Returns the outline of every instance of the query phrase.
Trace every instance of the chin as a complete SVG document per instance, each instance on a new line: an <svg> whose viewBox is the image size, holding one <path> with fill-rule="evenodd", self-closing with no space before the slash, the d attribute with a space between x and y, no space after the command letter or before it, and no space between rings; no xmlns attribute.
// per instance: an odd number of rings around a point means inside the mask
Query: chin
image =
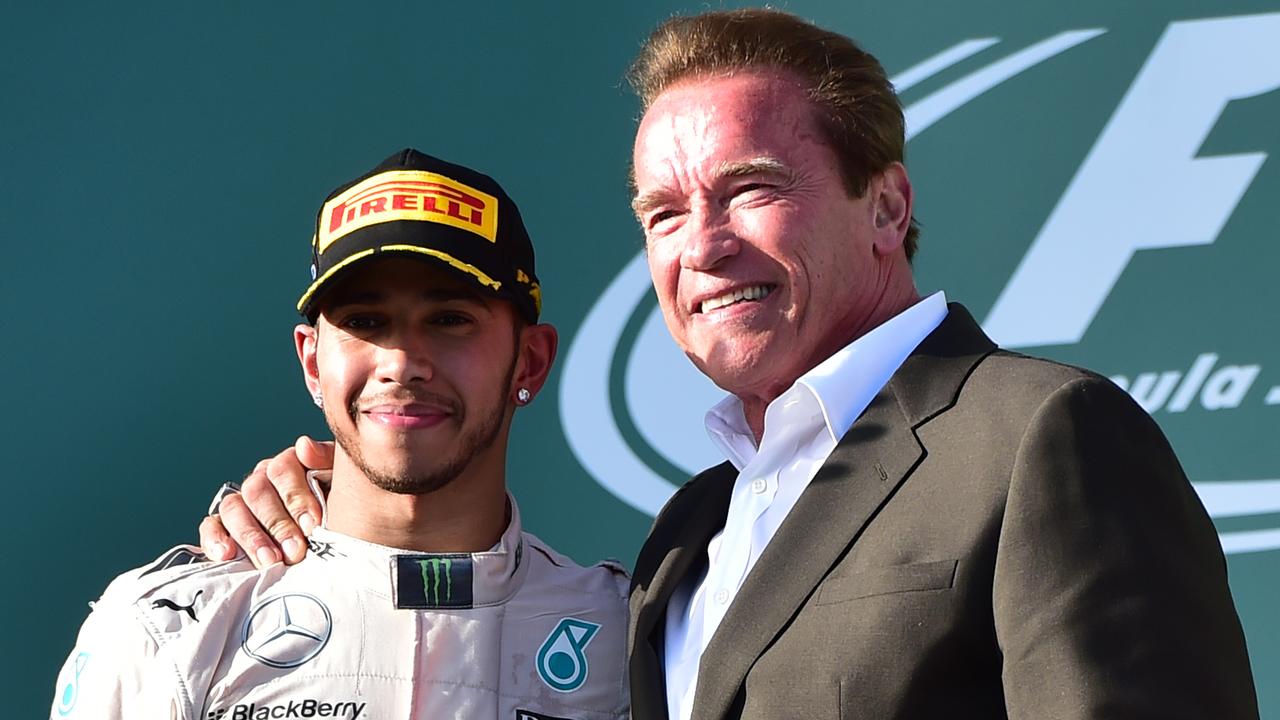
<svg viewBox="0 0 1280 720"><path fill-rule="evenodd" d="M766 368L766 361L770 356L767 346L762 343L716 343L702 353L690 354L690 358L701 372L722 388L729 389L726 384L739 384L753 376L760 375Z"/></svg>
<svg viewBox="0 0 1280 720"><path fill-rule="evenodd" d="M719 387L727 392L737 395L747 394L754 385L760 374L760 368L752 363L744 363L739 361L727 362L712 360L708 362L696 362L700 371Z"/></svg>
<svg viewBox="0 0 1280 720"><path fill-rule="evenodd" d="M450 484L458 475L458 468L434 466L428 467L397 466L370 467L366 473L371 483L385 491L401 495L424 495L437 491Z"/></svg>

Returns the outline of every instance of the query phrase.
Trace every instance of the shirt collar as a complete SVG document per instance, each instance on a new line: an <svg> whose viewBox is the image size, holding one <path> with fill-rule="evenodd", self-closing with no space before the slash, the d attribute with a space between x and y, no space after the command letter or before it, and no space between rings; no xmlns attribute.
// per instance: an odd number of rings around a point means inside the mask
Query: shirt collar
<svg viewBox="0 0 1280 720"><path fill-rule="evenodd" d="M941 322L947 314L945 294L940 291L922 300L840 349L799 378L789 389L773 401L766 410L766 439L770 434L767 420L778 403L807 394L812 395L821 411L825 428L833 442L838 442L865 408L910 354ZM726 458L740 470L756 455L757 448L745 418L741 401L730 394L706 413L705 425L710 438Z"/></svg>
<svg viewBox="0 0 1280 720"><path fill-rule="evenodd" d="M462 610L502 604L512 597L522 584L527 568L524 539L519 509L513 497L509 493L510 521L496 545L487 551L470 553L423 553L380 545L330 530L323 525L315 529L308 541L310 551L307 560L332 564L329 572L339 574L377 595L385 597L396 607L411 609L451 609Z"/></svg>

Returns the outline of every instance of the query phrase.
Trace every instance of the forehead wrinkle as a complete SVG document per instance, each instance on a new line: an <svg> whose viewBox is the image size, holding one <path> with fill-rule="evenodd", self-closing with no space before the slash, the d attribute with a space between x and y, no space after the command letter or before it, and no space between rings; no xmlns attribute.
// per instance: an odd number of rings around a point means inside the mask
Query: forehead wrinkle
<svg viewBox="0 0 1280 720"><path fill-rule="evenodd" d="M742 160L727 160L708 167L707 161L720 151L723 129L719 125L726 120L725 109L716 105L699 104L674 110L666 106L660 99L649 108L638 131L636 152L631 163L628 181L633 197L630 204L634 213L638 216L680 200L683 195L679 188L687 184L704 185L726 179L755 175L773 176L787 182L796 181L799 172L776 156L763 155ZM639 182L640 158L646 154L671 174L658 188L640 191ZM736 119L752 127L760 116ZM802 125L804 118L790 118L793 125ZM778 88L769 88L769 95L778 95ZM677 100L680 92L690 92L686 87L677 90ZM655 147L662 149L655 153Z"/></svg>
<svg viewBox="0 0 1280 720"><path fill-rule="evenodd" d="M670 103L659 101L648 109L642 118L637 132L632 161L632 179L637 190L642 169L646 174L669 175L666 179L653 178L665 183L683 181L684 169L703 162L708 152L709 138L714 135L711 110L704 108L667 107Z"/></svg>
<svg viewBox="0 0 1280 720"><path fill-rule="evenodd" d="M670 150L670 154L659 161L669 172L669 177L665 179L657 179L657 186L647 190L639 191L639 186L636 180L635 164L633 161L633 188L634 196L631 202L632 211L638 216L656 208L678 200L680 193L678 189L685 182L680 173L680 158L683 154L673 141Z"/></svg>

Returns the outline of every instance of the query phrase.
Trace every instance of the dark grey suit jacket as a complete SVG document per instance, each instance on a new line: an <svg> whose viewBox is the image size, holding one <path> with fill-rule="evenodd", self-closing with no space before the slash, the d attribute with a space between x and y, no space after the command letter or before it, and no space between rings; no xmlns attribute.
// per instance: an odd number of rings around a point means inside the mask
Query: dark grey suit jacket
<svg viewBox="0 0 1280 720"><path fill-rule="evenodd" d="M693 710L694 720L820 718L1061 718L1254 719L1259 713L1243 635L1227 585L1225 563L1213 526L1158 427L1127 395L1104 378L1076 368L998 350L961 306L953 304L945 322L921 344L854 424L794 507L747 578L702 657ZM684 486L660 513L637 561L633 584L630 670L634 719L667 718L662 659L665 610L675 586L704 567L706 542L723 526L736 471L726 463L703 472Z"/></svg>

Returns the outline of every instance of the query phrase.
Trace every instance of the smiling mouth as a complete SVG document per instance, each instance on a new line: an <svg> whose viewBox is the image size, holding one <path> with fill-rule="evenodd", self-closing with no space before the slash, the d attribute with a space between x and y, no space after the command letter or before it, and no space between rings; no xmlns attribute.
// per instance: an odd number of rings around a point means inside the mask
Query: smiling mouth
<svg viewBox="0 0 1280 720"><path fill-rule="evenodd" d="M417 429L435 426L451 417L455 413L446 406L430 403L414 402L407 404L379 402L356 410L359 414L383 426L402 429Z"/></svg>
<svg viewBox="0 0 1280 720"><path fill-rule="evenodd" d="M371 411L365 415L378 424L389 428L405 430L420 429L437 426L449 417L444 414L418 414Z"/></svg>
<svg viewBox="0 0 1280 720"><path fill-rule="evenodd" d="M700 303L699 312L706 313L743 302L753 302L761 300L768 296L777 287L774 285L754 285L737 289L716 297L704 300Z"/></svg>

